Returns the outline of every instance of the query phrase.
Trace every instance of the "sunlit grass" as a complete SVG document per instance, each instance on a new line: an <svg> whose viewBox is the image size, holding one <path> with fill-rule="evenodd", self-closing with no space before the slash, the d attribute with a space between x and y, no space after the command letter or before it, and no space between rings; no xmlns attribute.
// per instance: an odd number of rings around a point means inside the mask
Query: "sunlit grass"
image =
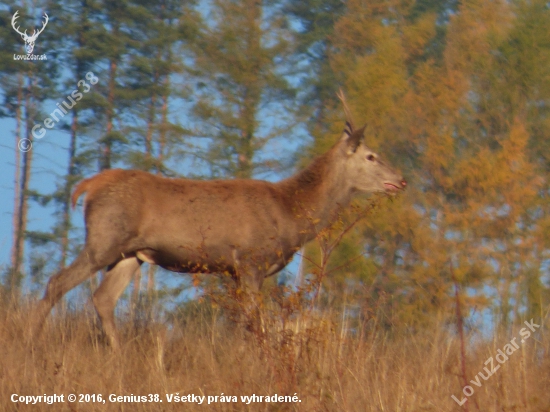
<svg viewBox="0 0 550 412"><path fill-rule="evenodd" d="M223 316L223 310L205 303L195 304L170 323L134 323L129 317L119 319L122 346L121 353L113 353L104 341L93 313L66 311L57 311L50 317L43 334L30 345L25 344L30 311L21 307L2 308L0 319L0 410L12 411L22 406L11 402L12 395L101 394L106 403L65 403L49 405L43 403L27 406L23 410L120 411L170 410L263 411L457 411L468 406L470 411L542 411L550 409L548 343L544 330L537 332L488 379L478 387L470 383L475 392L461 409L451 397L464 398L458 339L442 325L414 334L396 331L383 331L372 319L367 326L356 327L340 313L305 309L284 314L274 303L261 308L261 327L253 332ZM516 334L493 336L491 340L469 345L467 352L467 380L473 379L486 366L485 361L514 337ZM241 402L241 396L297 395L301 402L289 403ZM162 403L113 403L108 400L111 395L142 396L158 393ZM203 403L168 403L166 394L206 396ZM208 402L208 396L236 396L237 402Z"/></svg>

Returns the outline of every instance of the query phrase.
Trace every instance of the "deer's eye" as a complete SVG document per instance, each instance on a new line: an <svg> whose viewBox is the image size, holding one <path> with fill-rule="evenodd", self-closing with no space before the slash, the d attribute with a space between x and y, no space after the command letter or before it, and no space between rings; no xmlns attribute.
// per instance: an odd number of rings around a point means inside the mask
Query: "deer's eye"
<svg viewBox="0 0 550 412"><path fill-rule="evenodd" d="M367 160L371 161L375 161L376 157L372 154L367 155Z"/></svg>

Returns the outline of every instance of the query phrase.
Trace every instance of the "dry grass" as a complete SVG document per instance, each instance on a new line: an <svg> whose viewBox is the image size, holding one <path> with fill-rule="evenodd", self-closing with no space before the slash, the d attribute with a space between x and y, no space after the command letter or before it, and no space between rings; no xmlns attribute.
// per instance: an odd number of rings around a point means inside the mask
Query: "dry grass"
<svg viewBox="0 0 550 412"><path fill-rule="evenodd" d="M342 328L341 314L303 312L282 318L272 309L265 312L262 332L252 333L227 321L207 305L201 305L182 316L177 328L155 323L137 328L121 318L122 352L114 355L103 342L93 314L68 312L54 314L41 337L30 346L24 344L29 313L25 308L2 308L0 315L0 410L111 411L169 411L173 410L266 411L456 411L467 408L471 411L550 411L548 342L544 330L531 337L491 378L482 382L465 406L459 407L450 397L462 398L459 341L443 325L414 335L393 331L383 332L370 323L369 330ZM54 394L102 394L106 400L110 394L135 395L160 394L161 403L74 403L23 405L11 403L12 394L37 395ZM485 360L514 337L516 333L469 345L467 353L467 379L472 379L483 369ZM221 402L199 405L191 403L167 403L166 394L181 394L237 396L237 402ZM296 393L301 403L242 403L240 395L292 395Z"/></svg>

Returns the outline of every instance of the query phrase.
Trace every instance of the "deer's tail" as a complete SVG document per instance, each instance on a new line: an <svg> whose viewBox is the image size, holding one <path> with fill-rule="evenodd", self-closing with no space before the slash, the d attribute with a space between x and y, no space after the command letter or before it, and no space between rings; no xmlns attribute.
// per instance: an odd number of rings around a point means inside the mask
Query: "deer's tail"
<svg viewBox="0 0 550 412"><path fill-rule="evenodd" d="M82 181L77 185L71 197L71 200L72 208L75 208L77 202L80 196L84 193L88 191L88 188L90 184L90 180L94 179L93 178L89 178Z"/></svg>
<svg viewBox="0 0 550 412"><path fill-rule="evenodd" d="M78 200L82 195L84 193L86 193L85 204L93 198L94 194L106 186L119 181L124 171L117 169L110 170L107 170L96 175L90 178L88 178L80 182L76 187L71 197L71 203L73 208L75 207Z"/></svg>

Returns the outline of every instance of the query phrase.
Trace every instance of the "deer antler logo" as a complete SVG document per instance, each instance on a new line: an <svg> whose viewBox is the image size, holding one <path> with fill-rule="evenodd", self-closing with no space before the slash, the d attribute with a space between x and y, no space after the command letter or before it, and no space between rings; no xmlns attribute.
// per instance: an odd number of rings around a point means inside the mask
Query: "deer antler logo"
<svg viewBox="0 0 550 412"><path fill-rule="evenodd" d="M33 34L30 36L26 34L27 29L23 34L19 29L20 28L15 26L18 16L18 11L16 11L12 19L12 26L17 33L19 33L25 42L25 46L27 54L31 54L33 51L36 39L42 32L46 26L49 20L48 16L45 12L43 17L46 20L44 21L41 29L39 30L34 29Z"/></svg>

